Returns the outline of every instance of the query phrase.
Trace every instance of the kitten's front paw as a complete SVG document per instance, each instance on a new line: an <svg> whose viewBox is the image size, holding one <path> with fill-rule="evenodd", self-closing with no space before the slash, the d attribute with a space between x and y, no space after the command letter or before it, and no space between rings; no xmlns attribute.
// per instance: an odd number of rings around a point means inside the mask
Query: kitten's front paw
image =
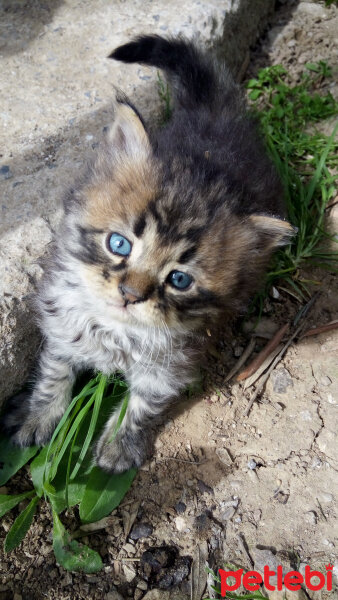
<svg viewBox="0 0 338 600"><path fill-rule="evenodd" d="M23 447L34 445L41 446L45 445L50 440L55 423L45 417L43 414L32 414L30 410L29 401L29 393L23 392L11 398L6 405L4 414L1 420L1 428L11 439L14 444Z"/></svg>
<svg viewBox="0 0 338 600"><path fill-rule="evenodd" d="M108 442L106 434L101 437L96 447L95 454L96 464L104 470L113 473L121 473L126 471L133 467L140 467L145 461L148 455L146 443L141 433L137 432L124 432L123 436L118 434L113 442Z"/></svg>

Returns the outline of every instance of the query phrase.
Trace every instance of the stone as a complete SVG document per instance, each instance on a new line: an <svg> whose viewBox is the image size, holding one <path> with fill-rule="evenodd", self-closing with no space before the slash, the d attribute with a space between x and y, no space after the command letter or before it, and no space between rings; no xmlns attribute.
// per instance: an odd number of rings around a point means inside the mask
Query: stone
<svg viewBox="0 0 338 600"><path fill-rule="evenodd" d="M190 572L191 560L190 556L180 556L176 547L172 546L161 546L149 548L142 554L140 564L143 577L152 587L160 588L162 590L167 590L177 586L185 579L187 578Z"/></svg>
<svg viewBox="0 0 338 600"><path fill-rule="evenodd" d="M143 600L169 600L170 594L168 591L158 590L159 589L154 589L147 592L147 593L143 598Z"/></svg>
<svg viewBox="0 0 338 600"><path fill-rule="evenodd" d="M127 582L129 583L135 579L136 574L135 570L133 566L129 564L122 564L122 568L124 576Z"/></svg>
<svg viewBox="0 0 338 600"><path fill-rule="evenodd" d="M8 165L4 165L0 167L0 178L5 179L9 179L14 176L13 175L11 172L10 168Z"/></svg>
<svg viewBox="0 0 338 600"><path fill-rule="evenodd" d="M319 18L325 18L327 13L326 12L324 7L319 4L315 2L300 2L297 7L296 9L298 12L302 12Z"/></svg>
<svg viewBox="0 0 338 600"><path fill-rule="evenodd" d="M179 514L183 514L186 510L186 504L183 502L179 501L176 505L175 508L177 513Z"/></svg>
<svg viewBox="0 0 338 600"><path fill-rule="evenodd" d="M52 2L48 11L38 3L34 11L27 11L22 5L15 6L15 36L11 26L12 13L10 9L2 15L1 95L1 114L3 125L0 140L2 159L0 174L1 195L0 250L0 402L19 390L26 380L36 358L41 338L35 323L32 298L42 271L37 262L44 254L60 219L64 190L73 185L74 175L85 171L87 159L91 157L103 131L113 120L113 86L120 87L132 100L147 121L153 124L161 110L157 89L157 70L137 65L126 66L106 58L113 48L141 32L176 35L195 36L202 45L212 47L226 57L230 68L236 73L241 69L249 48L255 41L274 8L274 0L239 1L225 0L188 0L182 4L181 0L158 0L155 13L153 0L134 0L116 3L103 0L92 0L90 11L83 10L82 3Z"/></svg>
<svg viewBox="0 0 338 600"><path fill-rule="evenodd" d="M152 533L153 531L153 527L151 524L145 523L140 523L135 525L134 525L129 536L132 540L137 540L141 538L145 538L149 537Z"/></svg>
<svg viewBox="0 0 338 600"><path fill-rule="evenodd" d="M212 488L203 481L202 480L198 480L197 484L199 489L201 493L206 493L209 495L213 496L214 494L214 492Z"/></svg>
<svg viewBox="0 0 338 600"><path fill-rule="evenodd" d="M289 387L294 385L291 377L288 371L284 368L279 368L272 371L271 375L271 379L273 387L273 391L279 394L283 394L287 393Z"/></svg>
<svg viewBox="0 0 338 600"><path fill-rule="evenodd" d="M137 588L139 588L139 589L144 591L148 589L148 586L146 582L142 580L137 583Z"/></svg>
<svg viewBox="0 0 338 600"><path fill-rule="evenodd" d="M278 557L269 550L267 549L261 549L255 548L252 550L252 554L254 561L254 569L262 574L264 573L264 566L268 565L271 571L276 571L278 564L280 564L278 561ZM275 577L270 577L271 583L274 586Z"/></svg>
<svg viewBox="0 0 338 600"><path fill-rule="evenodd" d="M280 591L276 591L278 590L268 592L269 594L268 599L271 600L307 600L308 597L302 589L298 590L294 590L290 591L283 587L284 588Z"/></svg>
<svg viewBox="0 0 338 600"><path fill-rule="evenodd" d="M111 591L110 591L104 595L104 600L123 600L123 597L115 590Z"/></svg>

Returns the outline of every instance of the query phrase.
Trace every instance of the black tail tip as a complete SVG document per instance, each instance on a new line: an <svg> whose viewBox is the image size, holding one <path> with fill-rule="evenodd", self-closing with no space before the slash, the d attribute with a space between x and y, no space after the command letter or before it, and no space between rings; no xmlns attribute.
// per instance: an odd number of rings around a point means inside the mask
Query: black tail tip
<svg viewBox="0 0 338 600"><path fill-rule="evenodd" d="M108 57L119 61L130 63L135 62L139 59L140 53L140 47L142 43L141 38L138 38L130 42L122 45L115 48L112 52Z"/></svg>

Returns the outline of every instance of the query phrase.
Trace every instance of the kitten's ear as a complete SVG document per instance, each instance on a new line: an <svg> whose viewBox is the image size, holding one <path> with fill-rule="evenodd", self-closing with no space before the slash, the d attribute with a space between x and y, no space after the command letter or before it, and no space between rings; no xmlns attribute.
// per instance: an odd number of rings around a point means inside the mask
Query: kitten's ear
<svg viewBox="0 0 338 600"><path fill-rule="evenodd" d="M136 158L149 155L150 149L150 143L142 121L136 110L130 105L126 99L117 98L116 107L116 113L114 122L108 132L107 141L114 154L118 156L126 156L130 158Z"/></svg>
<svg viewBox="0 0 338 600"><path fill-rule="evenodd" d="M286 245L290 242L292 238L297 232L297 228L293 227L290 223L282 219L263 215L250 215L249 220L260 236L264 238L265 245L267 249L271 249L280 246Z"/></svg>

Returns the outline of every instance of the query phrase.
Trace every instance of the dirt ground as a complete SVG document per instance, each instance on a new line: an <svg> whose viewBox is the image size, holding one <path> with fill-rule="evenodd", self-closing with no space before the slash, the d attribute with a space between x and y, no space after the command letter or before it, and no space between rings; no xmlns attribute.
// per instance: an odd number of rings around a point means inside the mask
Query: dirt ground
<svg viewBox="0 0 338 600"><path fill-rule="evenodd" d="M336 502L338 494L337 471L338 332L333 331L302 339L290 346L285 356L272 373L259 402L255 402L248 416L243 416L252 391L243 389L243 384L225 382L226 376L249 342L250 334L238 333L239 328L225 330L210 352L202 392L173 413L157 439L155 455L141 470L121 506L83 540L101 553L105 568L96 575L71 574L56 565L51 543L51 516L46 508L41 508L27 537L16 551L0 559L0 600L66 600L97 599L116 600L127 598L195 600L210 596L211 591L203 593L206 583L205 562L213 569L229 563L260 571L265 563L271 568L280 563L288 571L292 566L303 572L306 565L325 572L325 565L331 562L338 577ZM326 60L332 65L336 63L335 50L338 20L336 7L325 8L323 3L281 3L267 31L253 52L246 76L251 77L261 66L280 63L286 67L296 82L305 63ZM140 559L144 551L161 545L174 547L179 551L170 571L179 584L170 591L148 592L155 580L148 580ZM338 309L337 279L330 275L317 272L310 275L319 282L320 293L306 320L307 328L337 319ZM297 301L281 291L279 299L267 298L255 348L256 352L265 344L267 335L294 317L300 308ZM291 598L321 600L338 598L338 588L331 592L292 593ZM27 476L20 474L10 485L10 491L25 489L29 484ZM3 519L0 525L0 538L4 537L15 516L15 509ZM74 529L79 526L74 515L65 515L65 522ZM337 93L337 84L330 84L332 93ZM331 216L338 224L337 212ZM180 584L180 576L189 574Z"/></svg>

